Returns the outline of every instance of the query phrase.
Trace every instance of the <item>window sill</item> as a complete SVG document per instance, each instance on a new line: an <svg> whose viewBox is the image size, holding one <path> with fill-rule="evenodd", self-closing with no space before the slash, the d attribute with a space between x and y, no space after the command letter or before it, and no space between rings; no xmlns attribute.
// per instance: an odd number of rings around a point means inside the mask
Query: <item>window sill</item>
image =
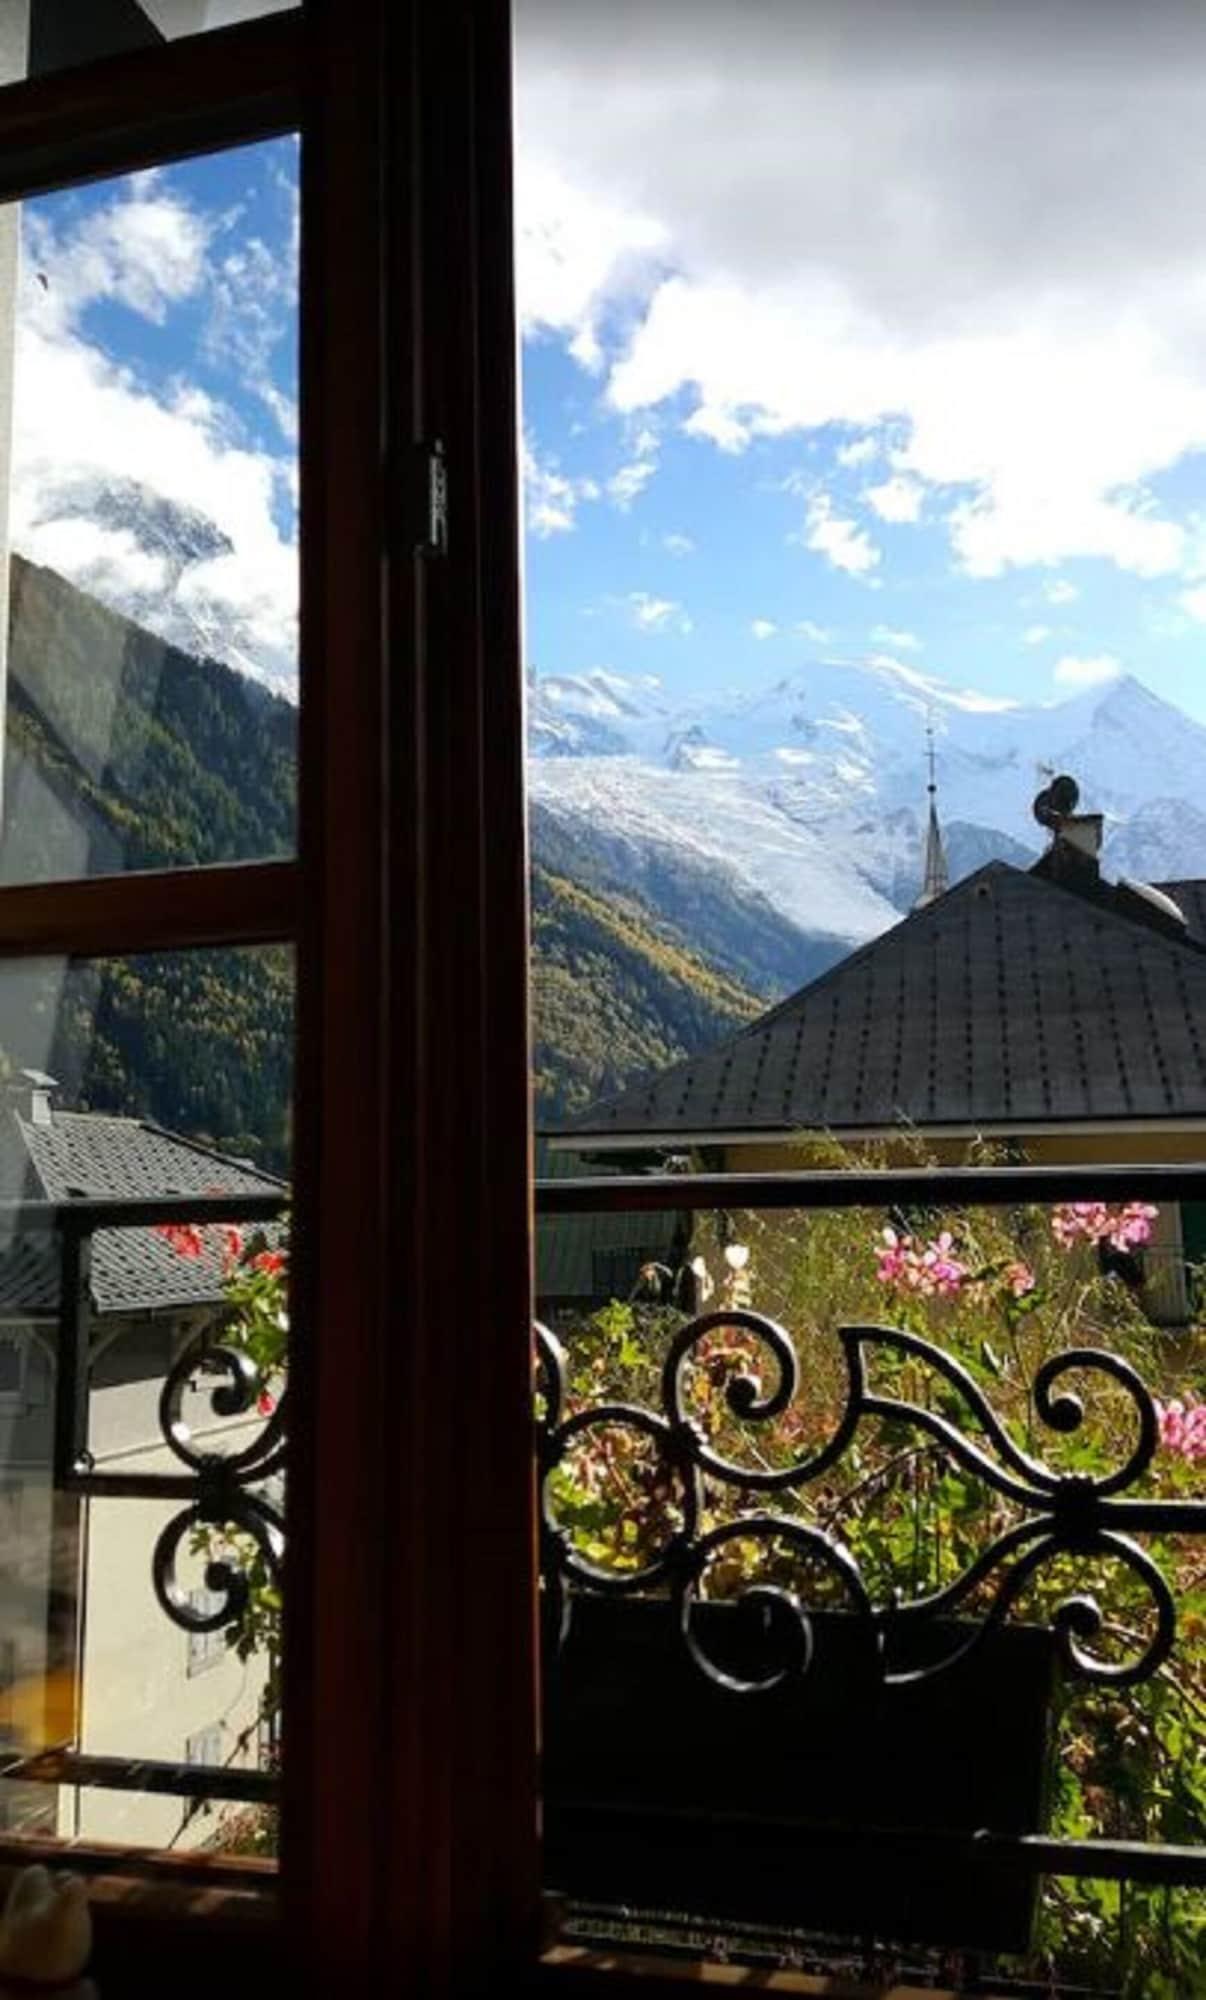
<svg viewBox="0 0 1206 2000"><path fill-rule="evenodd" d="M219 1989L230 2000L244 1992L264 1994L281 1965L277 1866L269 1861L190 1853L185 1855L114 1847L70 1845L50 1839L0 1841L0 1898L5 1898L14 1872L36 1862L85 1877L94 1926L94 1950L81 1990L87 1993L89 1979L105 2000L136 2000L170 1992L173 2000L196 1993L210 2000Z"/></svg>
<svg viewBox="0 0 1206 2000"><path fill-rule="evenodd" d="M718 1994L728 1991L803 1996L825 1996L825 2000L958 2000L954 1993L904 1984L881 1986L789 1971L758 1970L749 1966L601 1950L584 1946L554 1945L542 1954L534 1987L538 1994L578 2000L578 1996L616 1994L624 1984L637 1988L643 2000L661 1992L670 2000L684 1985L701 1986ZM987 1991L983 2000L994 2000Z"/></svg>

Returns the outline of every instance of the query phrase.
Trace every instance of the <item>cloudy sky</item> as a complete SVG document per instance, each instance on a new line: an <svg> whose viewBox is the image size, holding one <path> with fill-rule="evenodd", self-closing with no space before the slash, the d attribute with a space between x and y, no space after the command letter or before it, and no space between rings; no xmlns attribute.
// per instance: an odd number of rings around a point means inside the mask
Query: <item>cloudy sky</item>
<svg viewBox="0 0 1206 2000"><path fill-rule="evenodd" d="M296 507L297 146L285 139L25 203L22 210L14 405L12 537L15 547L197 652L213 652L288 690L296 684Z"/></svg>
<svg viewBox="0 0 1206 2000"><path fill-rule="evenodd" d="M518 0L519 282L524 338L528 658L541 672L652 672L682 691L765 681L819 656L882 653L995 695L1049 701L1128 671L1206 718L1206 23L1178 4L1115 9L1102 0L953 8L863 0L580 6Z"/></svg>
<svg viewBox="0 0 1206 2000"><path fill-rule="evenodd" d="M518 277L523 329L528 657L540 670L654 673L677 693L764 683L817 657L883 655L995 696L1049 701L1127 671L1206 718L1206 23L1170 0L1115 11L1103 0L954 9L884 0L572 4L518 0ZM25 204L22 219L13 519L15 545L197 650L215 650L287 689L296 681L296 144L282 140Z"/></svg>

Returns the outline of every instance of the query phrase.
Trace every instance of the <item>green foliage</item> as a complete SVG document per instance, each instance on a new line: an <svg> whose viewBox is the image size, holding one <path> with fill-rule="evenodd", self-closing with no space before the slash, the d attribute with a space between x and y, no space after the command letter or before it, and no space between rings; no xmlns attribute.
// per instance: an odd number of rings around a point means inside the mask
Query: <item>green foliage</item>
<svg viewBox="0 0 1206 2000"><path fill-rule="evenodd" d="M2 843L6 879L21 880L273 857L292 851L295 814L295 709L224 666L191 658L101 606L53 574L13 557L11 642ZM293 994L291 954L282 948L154 956L5 971L3 1031L6 1055L16 1065L50 1068L73 1108L142 1116L283 1173L288 1165Z"/></svg>
<svg viewBox="0 0 1206 2000"><path fill-rule="evenodd" d="M270 1232L256 1231L243 1237L220 1226L216 1232L216 1247L227 1254L223 1309L213 1334L217 1346L246 1356L255 1367L255 1393L264 1419L270 1418L287 1384L289 1323L287 1221ZM209 1563L226 1563L246 1581L247 1600L241 1614L224 1632L227 1644L242 1662L261 1661L265 1670L258 1720L278 1736L281 1709L282 1597L280 1587L260 1544L248 1533L219 1523L200 1525L193 1536L192 1552ZM222 1814L213 1842L226 1852L275 1855L279 1830L276 1807ZM251 1736L248 1730L238 1745L242 1750Z"/></svg>
<svg viewBox="0 0 1206 2000"><path fill-rule="evenodd" d="M4 878L23 881L284 856L295 849L296 709L213 659L195 659L99 604L51 572L14 557L2 841ZM64 1084L64 1101L85 1109L136 1112L284 1172L288 1161L290 974L285 952L216 952L79 966L7 1008L2 1038L18 1066L48 1067ZM682 882L657 879L649 890L676 903L677 929L636 893L623 894L590 856L575 851L533 871L534 1082L539 1116L559 1117L714 1040L754 1017L761 1002L728 968L738 963L730 944L714 963L684 941L699 934ZM751 898L728 925L747 939L749 978L763 991L780 986L808 942ZM720 886L712 887L709 911L724 906Z"/></svg>
<svg viewBox="0 0 1206 2000"><path fill-rule="evenodd" d="M1124 1391L1084 1369L1059 1382L1084 1399L1084 1423L1062 1436L1043 1425L1030 1388L1041 1362L1074 1346L1109 1349L1129 1359L1161 1398L1190 1394L1201 1380L1203 1341L1198 1331L1171 1336L1149 1324L1135 1291L1103 1270L1087 1244L1060 1245L1045 1211L1028 1207L892 1218L898 1237L911 1227L924 1242L944 1239L964 1275L948 1294L925 1295L881 1274L887 1216L864 1211L699 1218L691 1255L702 1260L708 1310L748 1303L790 1328L801 1366L801 1391L773 1421L742 1419L729 1394L739 1377L768 1395L777 1381L775 1362L750 1330L722 1324L694 1345L684 1381L688 1412L712 1449L732 1464L758 1470L804 1463L834 1434L847 1396L839 1326L896 1325L923 1335L965 1367L1018 1443L1053 1469L1102 1476L1126 1459L1137 1437L1135 1411ZM1151 1679L1131 1688L1062 1679L1053 1716L1054 1761L1050 1827L1055 1834L1196 1845L1206 1841L1206 1571L1189 1543L1150 1537L1144 1543L1173 1586L1180 1620L1176 1651ZM775 1511L825 1529L853 1553L875 1602L919 1599L963 1574L988 1544L1022 1517L1017 1507L953 1459L924 1428L887 1418L865 1421L841 1459L818 1482L775 1495ZM1053 1879L1045 1884L1032 1957L1013 1972L1122 1992L1129 2000L1206 1994L1206 1898L1189 1891ZM679 1524L681 1495L645 1436L618 1423L583 1434L550 1483L554 1515L576 1549L601 1568L634 1574L647 1565ZM681 1312L617 1301L600 1314L562 1322L571 1411L611 1401L660 1407L660 1369ZM1059 1557L1040 1565L1011 1614L1049 1624L1062 1601L1089 1592L1101 1607L1102 1625L1085 1650L1115 1666L1137 1657L1153 1629L1153 1610L1140 1583L1123 1565L1095 1557ZM754 1583L777 1584L813 1607L838 1603L832 1577L780 1544L732 1539L700 1580L705 1595L730 1596ZM992 1455L996 1450L961 1393L920 1358L876 1346L867 1356L872 1391L944 1416ZM1164 1497L1201 1497L1203 1467L1162 1446L1141 1491ZM740 1522L761 1496L709 1480L701 1529ZM990 1577L963 1610L982 1617L1000 1576ZM735 1270L724 1251L736 1238L750 1254Z"/></svg>
<svg viewBox="0 0 1206 2000"><path fill-rule="evenodd" d="M532 995L534 1026L533 1070L538 1119L563 1116L619 1089L639 1075L663 1067L745 1024L761 1010L759 1000L694 952L660 932L651 913L633 899L619 900L534 866L532 874Z"/></svg>

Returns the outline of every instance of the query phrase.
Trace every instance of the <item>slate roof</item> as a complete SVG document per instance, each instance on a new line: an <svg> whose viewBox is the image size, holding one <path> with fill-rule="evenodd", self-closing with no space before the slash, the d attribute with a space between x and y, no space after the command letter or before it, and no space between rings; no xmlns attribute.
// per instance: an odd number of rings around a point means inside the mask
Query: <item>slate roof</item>
<svg viewBox="0 0 1206 2000"><path fill-rule="evenodd" d="M0 1197L6 1201L59 1202L78 1197L151 1197L193 1193L280 1194L285 1184L261 1171L138 1119L53 1110L50 1125L35 1124L10 1108L0 1113ZM216 1243L199 1259L182 1258L152 1227L98 1230L93 1240L91 1291L94 1310L101 1315L193 1307L215 1302L221 1293L222 1255ZM56 1238L0 1223L0 1317L54 1315L59 1307L59 1264Z"/></svg>
<svg viewBox="0 0 1206 2000"><path fill-rule="evenodd" d="M813 1129L881 1131L901 1123L972 1128L1206 1116L1206 883L1165 885L1190 920L1184 941L1114 908L1109 895L1091 896L996 861L857 952L729 1039L591 1108L558 1129L562 1139L777 1133Z"/></svg>
<svg viewBox="0 0 1206 2000"><path fill-rule="evenodd" d="M1186 919L1191 938L1200 945L1206 945L1206 880L1197 879L1165 882L1155 885L1177 903Z"/></svg>

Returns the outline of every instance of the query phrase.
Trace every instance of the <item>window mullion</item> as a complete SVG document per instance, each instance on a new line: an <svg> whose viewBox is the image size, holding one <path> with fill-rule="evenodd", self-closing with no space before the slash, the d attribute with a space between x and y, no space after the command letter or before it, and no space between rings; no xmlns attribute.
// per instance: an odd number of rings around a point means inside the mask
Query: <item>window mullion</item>
<svg viewBox="0 0 1206 2000"><path fill-rule="evenodd" d="M267 861L16 885L0 888L0 958L40 956L87 956L285 942L295 933L298 899L298 865L293 861Z"/></svg>
<svg viewBox="0 0 1206 2000"><path fill-rule="evenodd" d="M22 198L89 178L131 171L169 158L217 149L294 129L301 123L308 45L303 14L288 12L226 29L219 29L0 88L0 202Z"/></svg>

